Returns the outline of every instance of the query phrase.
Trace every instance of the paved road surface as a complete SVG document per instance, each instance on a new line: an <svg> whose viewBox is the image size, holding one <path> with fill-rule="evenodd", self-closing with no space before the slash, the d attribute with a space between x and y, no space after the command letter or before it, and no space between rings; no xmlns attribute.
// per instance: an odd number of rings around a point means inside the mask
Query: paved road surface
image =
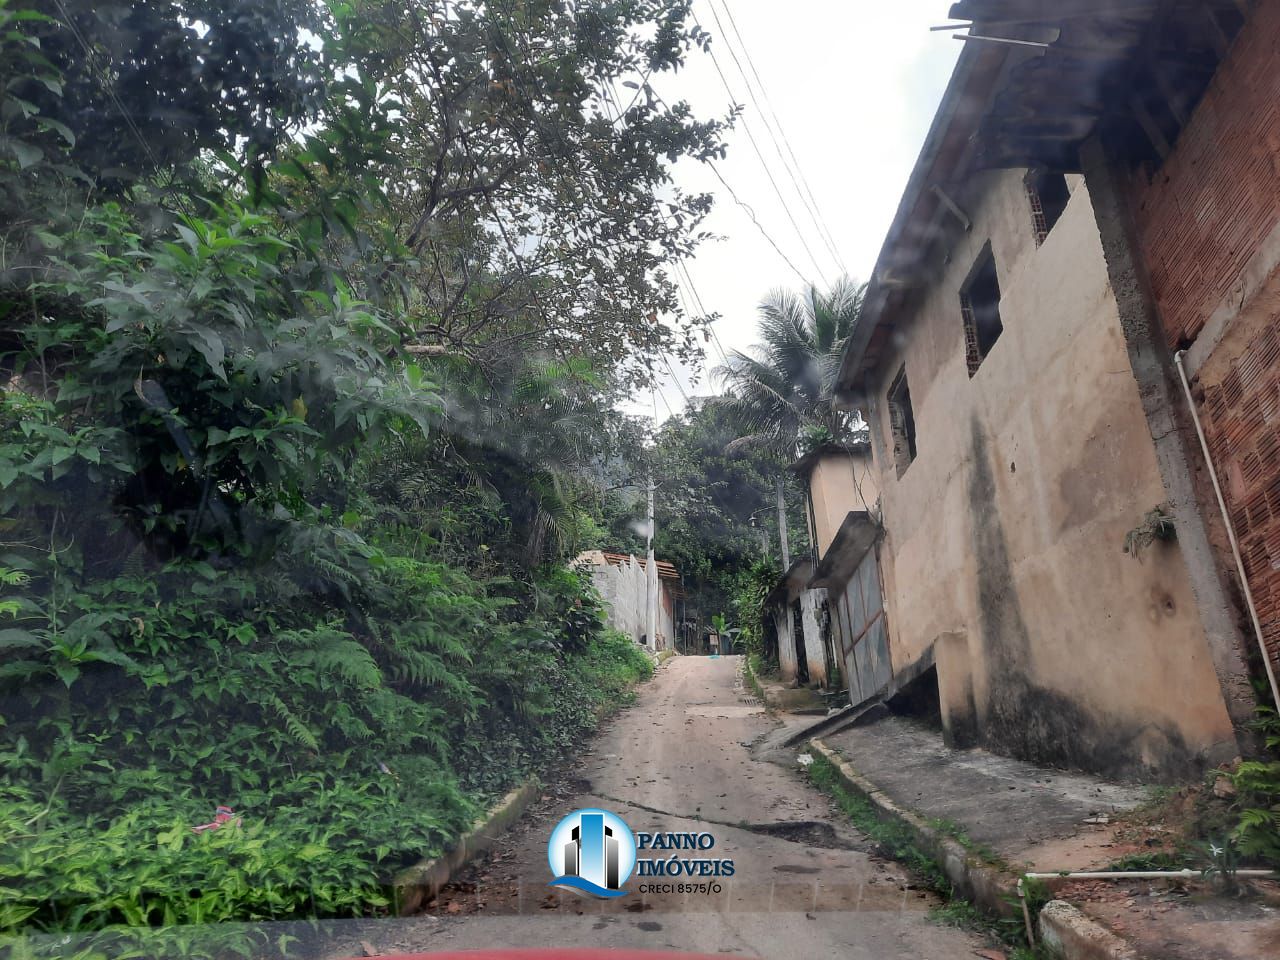
<svg viewBox="0 0 1280 960"><path fill-rule="evenodd" d="M950 960L973 957L982 944L970 934L928 921L932 897L911 887L901 867L871 854L869 843L846 826L794 767L761 759L748 748L778 727L742 686L740 658L677 657L666 662L632 705L613 718L575 769L570 769L503 839L488 859L469 870L418 918L361 925L358 953L511 947L602 946L733 954L775 959L840 957L852 960ZM642 895L635 891L642 878L631 876L626 896L603 902L548 887L547 841L552 828L565 814L580 807L602 807L618 813L634 831L709 831L717 839L713 855L734 859L737 870L718 895Z"/></svg>

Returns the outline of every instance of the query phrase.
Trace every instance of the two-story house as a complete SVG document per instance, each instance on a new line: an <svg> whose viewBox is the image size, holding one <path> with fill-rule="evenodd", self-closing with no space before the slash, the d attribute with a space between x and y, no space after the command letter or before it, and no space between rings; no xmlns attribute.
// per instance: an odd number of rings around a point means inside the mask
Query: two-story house
<svg viewBox="0 0 1280 960"><path fill-rule="evenodd" d="M869 665L870 683L850 688L854 700L920 686L930 690L952 743L983 746L1035 761L1117 774L1175 778L1238 755L1241 730L1252 709L1246 664L1249 646L1215 527L1166 336L1156 336L1141 243L1134 244L1135 176L1143 175L1148 205L1164 195L1159 172L1213 77L1215 85L1249 36L1260 37L1245 74L1273 94L1260 108L1273 124L1279 71L1260 73L1256 60L1274 56L1276 0L1261 3L1149 4L967 0L952 7L952 17L972 21L964 49L881 251L860 320L847 345L839 380L842 400L861 411L871 428L870 465L879 511L851 503L816 568L831 597L846 597L843 632L852 661ZM1255 468L1239 485L1238 513L1261 484ZM1257 212L1251 236L1269 236L1277 221ZM1254 460L1262 463L1258 428L1248 435ZM1271 178L1266 210L1277 210L1276 180ZM1182 206L1186 219L1206 216Z"/></svg>

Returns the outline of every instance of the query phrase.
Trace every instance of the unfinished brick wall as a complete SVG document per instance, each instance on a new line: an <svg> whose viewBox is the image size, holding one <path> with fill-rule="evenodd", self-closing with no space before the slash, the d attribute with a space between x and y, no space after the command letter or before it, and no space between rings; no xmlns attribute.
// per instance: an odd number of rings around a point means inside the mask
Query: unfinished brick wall
<svg viewBox="0 0 1280 960"><path fill-rule="evenodd" d="M1226 369L1226 374L1211 381L1202 378L1204 393L1201 416L1254 597L1268 653L1276 669L1280 674L1280 329L1280 315L1275 315Z"/></svg>
<svg viewBox="0 0 1280 960"><path fill-rule="evenodd" d="M1194 340L1217 305L1238 284L1243 270L1261 242L1280 222L1280 0L1262 0L1240 33L1164 164L1147 184L1139 186L1135 200L1137 227L1167 341L1174 348Z"/></svg>
<svg viewBox="0 0 1280 960"><path fill-rule="evenodd" d="M1280 0L1263 0L1239 36L1161 169L1136 191L1135 208L1139 244L1149 272L1166 342L1175 350L1196 341L1213 312L1241 285L1242 274L1266 237L1280 224ZM1280 670L1280 328L1280 313L1256 312L1249 321L1231 321L1244 334L1223 341L1198 377L1203 394L1200 413L1258 610L1268 654Z"/></svg>

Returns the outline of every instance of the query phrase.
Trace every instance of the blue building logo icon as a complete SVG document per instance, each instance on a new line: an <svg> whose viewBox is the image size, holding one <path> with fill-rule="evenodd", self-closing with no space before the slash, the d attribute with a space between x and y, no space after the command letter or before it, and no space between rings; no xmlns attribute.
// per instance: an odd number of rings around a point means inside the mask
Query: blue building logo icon
<svg viewBox="0 0 1280 960"><path fill-rule="evenodd" d="M636 843L628 826L614 813L601 809L589 808L575 811L564 818L552 832L548 845L548 860L554 879L550 885L570 888L601 897L616 897L625 893L622 887L634 868L636 860Z"/></svg>

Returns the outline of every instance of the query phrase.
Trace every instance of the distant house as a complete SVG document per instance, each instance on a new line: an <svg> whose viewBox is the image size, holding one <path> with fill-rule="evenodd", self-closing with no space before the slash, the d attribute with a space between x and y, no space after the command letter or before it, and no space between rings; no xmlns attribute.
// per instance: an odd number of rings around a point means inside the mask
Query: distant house
<svg viewBox="0 0 1280 960"><path fill-rule="evenodd" d="M819 624L825 623L826 654L837 662L852 702L860 703L882 692L890 682L887 627L883 604L879 558L880 530L878 484L868 444L845 445L823 444L803 455L791 468L805 482L808 526L814 553L811 575L805 586L817 604L825 601L826 617L815 617Z"/></svg>
<svg viewBox="0 0 1280 960"><path fill-rule="evenodd" d="M785 571L763 601L763 614L772 627L776 638L779 673L783 680L805 686L827 686L830 674L824 627L820 615L820 606L823 600L822 591L811 588L809 584L813 574L813 564L809 558L799 558Z"/></svg>
<svg viewBox="0 0 1280 960"><path fill-rule="evenodd" d="M593 583L607 605L609 625L654 651L673 647L676 635L677 605L686 597L681 578L673 564L659 560L655 561L657 598L656 637L648 637L648 601L651 585L644 559L632 555L594 550L582 552L573 563L590 571Z"/></svg>
<svg viewBox="0 0 1280 960"><path fill-rule="evenodd" d="M839 373L838 398L864 414L872 436L866 453L826 450L796 465L809 481L811 521L818 557L810 587L825 586L853 700L928 692L949 739L1041 762L1130 776L1179 778L1238 755L1253 705L1246 662L1259 642L1274 675L1280 661L1280 185L1280 2L1084 6L1068 15L1033 0L963 0L950 11L984 41L966 43L884 243ZM1203 421L1210 458L1202 453L1194 417ZM1192 380L1190 403L1179 384L1183 368Z"/></svg>

